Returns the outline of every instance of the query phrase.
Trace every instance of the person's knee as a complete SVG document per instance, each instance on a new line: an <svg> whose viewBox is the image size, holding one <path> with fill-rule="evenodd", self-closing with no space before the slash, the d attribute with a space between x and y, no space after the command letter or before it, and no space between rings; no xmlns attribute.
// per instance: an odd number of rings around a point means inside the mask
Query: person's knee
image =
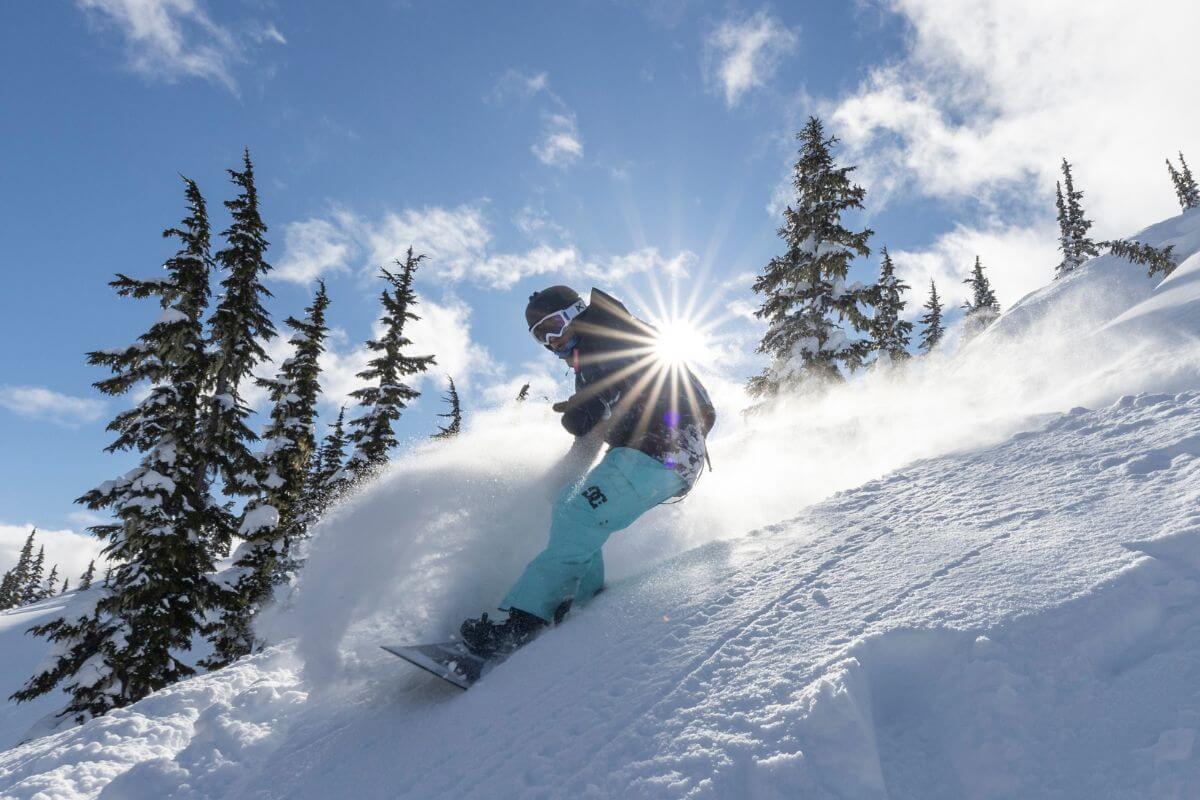
<svg viewBox="0 0 1200 800"><path fill-rule="evenodd" d="M581 563L590 561L608 538L608 532L589 515L565 509L560 513L556 513L552 524L547 550L553 553L557 559L573 563Z"/></svg>

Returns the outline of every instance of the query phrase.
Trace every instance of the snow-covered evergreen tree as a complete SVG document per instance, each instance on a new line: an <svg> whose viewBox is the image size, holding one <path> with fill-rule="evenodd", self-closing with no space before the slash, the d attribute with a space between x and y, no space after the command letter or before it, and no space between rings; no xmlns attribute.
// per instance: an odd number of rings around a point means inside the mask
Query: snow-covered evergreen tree
<svg viewBox="0 0 1200 800"><path fill-rule="evenodd" d="M292 555L293 547L306 533L305 495L308 466L316 447L313 433L321 389L319 359L327 332L325 313L329 303L324 283L320 282L304 319L288 317L284 324L294 332L288 342L295 348L292 356L283 362L275 379L258 379L259 385L267 389L272 403L270 422L262 438L263 450L257 457L257 493L246 505L238 534L244 541L237 552L232 572L226 578L233 581L233 591L228 597L230 604L213 630L214 655L204 666L219 667L253 651L255 644L251 628L252 617L270 600L275 586L286 581L293 571Z"/></svg>
<svg viewBox="0 0 1200 800"><path fill-rule="evenodd" d="M220 299L210 320L209 342L212 358L210 374L211 394L207 399L203 438L209 469L217 469L224 478L224 490L227 495L249 495L255 492L257 463L249 446L258 439L245 422L252 411L243 401L241 387L259 363L268 359L262 344L275 336L275 330L262 303L270 294L262 281L272 267L265 260L267 228L261 217L252 163L247 149L243 155L243 171L226 170L239 192L235 198L224 203L232 215L231 227L221 233L227 245L215 254L215 259L225 272ZM220 558L227 553L235 525L233 517L214 513L213 553Z"/></svg>
<svg viewBox="0 0 1200 800"><path fill-rule="evenodd" d="M220 590L209 575L213 569L209 529L216 502L209 493L202 444L197 434L202 418L202 392L208 364L202 322L209 296L209 228L204 201L194 182L185 179L188 214L180 227L168 229L164 235L180 239L180 250L164 264L165 277L139 281L119 273L111 284L120 296L157 299L162 314L132 345L88 353L89 363L107 367L115 374L94 384L106 395L119 396L148 383L149 393L134 407L119 413L107 427L118 435L107 450L140 452L140 462L131 470L86 493L77 501L94 510L107 510L117 519L90 529L106 542L104 553L115 566L103 592L94 592L93 606L36 627L32 630L56 643L52 663L12 697L27 701L63 684L72 701L61 713L81 720L130 703L196 671L181 659L201 630L207 612L218 603Z"/></svg>
<svg viewBox="0 0 1200 800"><path fill-rule="evenodd" d="M437 415L450 421L446 426L439 425L439 432L433 435L432 438L439 439L451 438L461 433L462 414L459 396L452 378L448 378L449 387L447 393L442 399L448 404L448 411Z"/></svg>
<svg viewBox="0 0 1200 800"><path fill-rule="evenodd" d="M380 337L367 342L367 347L376 355L357 377L373 383L350 394L359 401L360 415L352 421L349 439L354 447L343 471L352 479L357 480L379 469L386 463L389 451L397 444L393 428L407 404L421 394L403 382L403 378L424 372L436 362L433 356L408 356L402 351L412 343L404 334L405 323L420 319L410 310L418 303L413 285L416 270L424 255L414 256L411 246L404 262L395 261L400 270L397 274L382 268L382 276L388 285L381 294L383 332Z"/></svg>
<svg viewBox="0 0 1200 800"><path fill-rule="evenodd" d="M523 402L527 400L527 399L531 384L526 382L521 388L516 398L516 402Z"/></svg>
<svg viewBox="0 0 1200 800"><path fill-rule="evenodd" d="M1131 240L1113 240L1099 243L1103 246L1107 247L1112 254L1140 265L1146 266L1150 277L1157 275L1167 276L1171 274L1177 266L1174 254L1174 245L1169 245L1161 248Z"/></svg>
<svg viewBox="0 0 1200 800"><path fill-rule="evenodd" d="M882 363L899 363L909 358L908 348L913 327L913 323L900 319L906 305L902 294L910 288L895 275L894 264L885 246L882 250L882 262L880 279L878 283L871 329L874 349L879 353L878 361Z"/></svg>
<svg viewBox="0 0 1200 800"><path fill-rule="evenodd" d="M94 579L95 569L95 563L94 559L89 562L89 566L85 572L81 577L80 582L80 590L85 591L91 588Z"/></svg>
<svg viewBox="0 0 1200 800"><path fill-rule="evenodd" d="M849 180L854 167L837 167L831 152L838 139L825 136L821 121L813 116L799 135L800 149L793 175L795 202L784 211L784 222L778 233L787 245L784 254L771 259L752 287L764 300L756 315L768 321L768 328L757 350L771 357L770 366L748 383L751 395L768 400L783 391L818 390L825 384L843 379L842 367L851 370L861 366L871 349L870 337L854 339L851 334L870 332L870 320L863 308L871 303L873 287L845 284L850 264L856 256L868 257L870 229L852 232L843 225L842 214L862 207L866 191Z"/></svg>
<svg viewBox="0 0 1200 800"><path fill-rule="evenodd" d="M923 330L919 346L922 351L927 354L933 350L941 341L945 331L942 321L943 306L937 292L935 282L931 278L929 298L924 306L926 313L919 320L923 326Z"/></svg>
<svg viewBox="0 0 1200 800"><path fill-rule="evenodd" d="M26 591L29 581L29 574L32 569L34 560L33 549L35 541L36 529L30 531L19 554L17 563L5 575L0 584L0 610L13 608L24 604Z"/></svg>
<svg viewBox="0 0 1200 800"><path fill-rule="evenodd" d="M0 610L5 610L13 607L16 603L17 594L14 588L17 586L16 577L16 566L6 571L0 581Z"/></svg>
<svg viewBox="0 0 1200 800"><path fill-rule="evenodd" d="M42 590L42 599L52 597L58 592L58 565L54 564Z"/></svg>
<svg viewBox="0 0 1200 800"><path fill-rule="evenodd" d="M331 482L342 470L345 459L349 440L344 428L345 406L339 409L338 416L323 442L318 454L318 459L313 465L310 485L319 491L329 492Z"/></svg>
<svg viewBox="0 0 1200 800"><path fill-rule="evenodd" d="M1185 211L1193 208L1200 207L1200 189L1187 164L1181 151L1179 157L1181 167L1178 171L1168 158L1166 162L1181 208Z"/></svg>
<svg viewBox="0 0 1200 800"><path fill-rule="evenodd" d="M324 512L328 505L336 500L342 489L342 480L346 477L343 470L348 440L344 427L345 407L343 406L320 447L310 462L307 480L306 499L306 524L310 525L316 522Z"/></svg>
<svg viewBox="0 0 1200 800"><path fill-rule="evenodd" d="M980 257L977 254L971 276L963 282L971 286L972 296L963 306L965 312L964 333L969 336L981 331L989 325L999 316L1000 305L984 272Z"/></svg>
<svg viewBox="0 0 1200 800"><path fill-rule="evenodd" d="M26 583L23 592L21 605L25 605L42 599L45 555L43 544L33 560L26 576Z"/></svg>
<svg viewBox="0 0 1200 800"><path fill-rule="evenodd" d="M1093 224L1084 214L1081 202L1084 192L1075 189L1070 164L1064 157L1062 162L1063 180L1056 184L1056 197L1057 217L1060 229L1060 243L1059 248L1063 255L1063 259L1056 269L1056 278L1061 277L1077 268L1090 258L1096 257L1100 253L1097 245L1087 234Z"/></svg>

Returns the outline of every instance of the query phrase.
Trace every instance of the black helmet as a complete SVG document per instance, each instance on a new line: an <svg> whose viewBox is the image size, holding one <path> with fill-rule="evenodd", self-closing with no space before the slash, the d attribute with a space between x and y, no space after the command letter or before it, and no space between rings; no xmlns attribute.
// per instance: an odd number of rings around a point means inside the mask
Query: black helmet
<svg viewBox="0 0 1200 800"><path fill-rule="evenodd" d="M527 327L531 328L548 315L571 308L581 301L580 295L570 287L561 285L555 285L539 292L534 292L530 297L525 312Z"/></svg>

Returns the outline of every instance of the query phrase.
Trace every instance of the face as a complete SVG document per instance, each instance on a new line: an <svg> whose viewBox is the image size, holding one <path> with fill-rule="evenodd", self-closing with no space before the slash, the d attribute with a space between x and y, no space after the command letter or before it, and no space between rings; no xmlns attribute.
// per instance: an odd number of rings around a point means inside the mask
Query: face
<svg viewBox="0 0 1200 800"><path fill-rule="evenodd" d="M572 335L565 328L563 334L557 337L549 337L548 342L549 346L555 351L559 351L567 345Z"/></svg>

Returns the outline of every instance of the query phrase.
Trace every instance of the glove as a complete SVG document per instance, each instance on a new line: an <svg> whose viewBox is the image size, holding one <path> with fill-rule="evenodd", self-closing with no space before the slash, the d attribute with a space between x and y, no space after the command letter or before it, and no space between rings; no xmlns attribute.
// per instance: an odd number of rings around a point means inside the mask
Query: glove
<svg viewBox="0 0 1200 800"><path fill-rule="evenodd" d="M582 436L589 432L594 425L594 423L584 409L580 408L576 408L563 414L561 421L562 426L570 433L575 436Z"/></svg>
<svg viewBox="0 0 1200 800"><path fill-rule="evenodd" d="M589 414L586 406L579 406L571 407L567 402L555 405L563 405L561 424L568 432L575 436L582 436L589 432L595 425L595 421Z"/></svg>
<svg viewBox="0 0 1200 800"><path fill-rule="evenodd" d="M570 406L570 400L566 401L561 401L557 402L552 405L552 410L558 413L563 413L567 411Z"/></svg>

